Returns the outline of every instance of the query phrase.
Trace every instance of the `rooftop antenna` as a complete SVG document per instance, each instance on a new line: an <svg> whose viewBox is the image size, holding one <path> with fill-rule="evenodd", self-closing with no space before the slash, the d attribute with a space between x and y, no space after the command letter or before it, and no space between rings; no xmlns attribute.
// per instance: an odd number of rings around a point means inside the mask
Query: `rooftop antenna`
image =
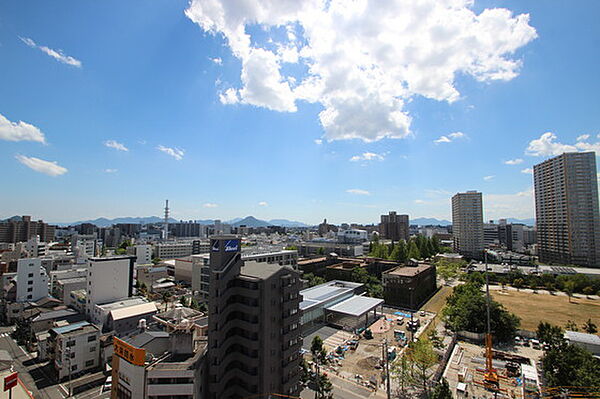
<svg viewBox="0 0 600 399"><path fill-rule="evenodd" d="M168 238L169 230L168 231L169 224L168 219L169 221L169 201L167 198L164 210L164 229L163 234L165 242Z"/></svg>

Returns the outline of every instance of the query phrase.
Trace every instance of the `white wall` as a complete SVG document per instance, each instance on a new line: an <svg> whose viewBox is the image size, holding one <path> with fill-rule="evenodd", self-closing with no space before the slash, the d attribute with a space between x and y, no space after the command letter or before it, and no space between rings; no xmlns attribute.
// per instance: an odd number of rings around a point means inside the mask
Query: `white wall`
<svg viewBox="0 0 600 399"><path fill-rule="evenodd" d="M35 301L48 296L48 277L45 269L42 265L41 259L37 258L25 258L19 260L17 264L17 289L16 298L17 302Z"/></svg>
<svg viewBox="0 0 600 399"><path fill-rule="evenodd" d="M89 260L87 282L87 313L90 315L94 305L116 301L130 296L131 286L133 283L133 272L130 258L94 258Z"/></svg>

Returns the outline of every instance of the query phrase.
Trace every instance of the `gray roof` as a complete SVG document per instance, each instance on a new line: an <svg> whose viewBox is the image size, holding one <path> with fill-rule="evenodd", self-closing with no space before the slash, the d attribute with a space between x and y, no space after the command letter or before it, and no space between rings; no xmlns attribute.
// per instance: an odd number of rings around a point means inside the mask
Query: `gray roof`
<svg viewBox="0 0 600 399"><path fill-rule="evenodd" d="M358 296L356 295L352 297L340 302L336 304L325 308L326 310L356 317L361 316L368 312L372 310L383 303L385 301L383 299L367 297L368 296Z"/></svg>
<svg viewBox="0 0 600 399"><path fill-rule="evenodd" d="M260 279L265 280L269 278L273 275L280 271L286 267L275 264L261 263L254 261L245 261L244 265L241 269L241 275L252 277ZM290 270L292 269L286 268Z"/></svg>
<svg viewBox="0 0 600 399"><path fill-rule="evenodd" d="M48 320L58 319L64 317L71 317L79 315L83 318L83 315L74 310L70 309L62 309L64 310L59 310L42 313L33 319L33 322Z"/></svg>
<svg viewBox="0 0 600 399"><path fill-rule="evenodd" d="M570 331L566 330L565 333L565 338L572 342L585 343L585 344L596 345L600 346L600 337L594 334L590 334L578 332Z"/></svg>
<svg viewBox="0 0 600 399"><path fill-rule="evenodd" d="M147 331L132 337L125 341L137 348L142 348L150 342L155 339L169 339L169 333L162 331Z"/></svg>

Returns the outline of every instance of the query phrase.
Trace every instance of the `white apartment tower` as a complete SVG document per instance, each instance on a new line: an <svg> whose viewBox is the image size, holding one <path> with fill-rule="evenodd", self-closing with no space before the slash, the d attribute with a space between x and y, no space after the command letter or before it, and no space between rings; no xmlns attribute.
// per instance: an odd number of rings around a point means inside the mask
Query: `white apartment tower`
<svg viewBox="0 0 600 399"><path fill-rule="evenodd" d="M600 224L596 161L596 154L592 152L565 153L534 166L534 180L537 230L540 262L560 264L571 264L590 267L600 267Z"/></svg>
<svg viewBox="0 0 600 399"><path fill-rule="evenodd" d="M48 284L48 276L40 258L24 258L17 261L17 283L16 302L22 302L35 301L47 297L49 289Z"/></svg>
<svg viewBox="0 0 600 399"><path fill-rule="evenodd" d="M111 302L126 298L131 297L133 293L134 277L134 268L135 256L125 256L123 257L114 257L90 258L88 264L87 287L87 302L86 311L89 316L92 316L92 311L95 305Z"/></svg>
<svg viewBox="0 0 600 399"><path fill-rule="evenodd" d="M452 225L454 241L454 250L467 257L475 259L481 259L483 254L484 244L484 230L483 217L482 194L476 191L468 191L464 193L458 193L452 197Z"/></svg>

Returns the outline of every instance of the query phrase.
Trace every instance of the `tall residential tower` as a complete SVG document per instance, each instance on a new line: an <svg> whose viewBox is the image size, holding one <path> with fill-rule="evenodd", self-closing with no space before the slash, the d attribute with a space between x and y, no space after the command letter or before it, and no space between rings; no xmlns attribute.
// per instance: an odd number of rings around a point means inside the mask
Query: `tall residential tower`
<svg viewBox="0 0 600 399"><path fill-rule="evenodd" d="M481 259L483 255L484 242L482 194L476 191L468 191L465 193L458 193L452 197L452 226L454 241L454 249L461 254L473 259Z"/></svg>
<svg viewBox="0 0 600 399"><path fill-rule="evenodd" d="M396 241L403 240L408 241L409 237L409 215L399 215L394 211L390 211L388 215L381 215L381 221L379 227L379 231L382 237L386 239L391 239L392 241Z"/></svg>
<svg viewBox="0 0 600 399"><path fill-rule="evenodd" d="M590 267L600 267L600 225L597 180L596 159L594 151L580 153L565 153L534 166L534 179L536 214L540 262L563 264L571 264Z"/></svg>

